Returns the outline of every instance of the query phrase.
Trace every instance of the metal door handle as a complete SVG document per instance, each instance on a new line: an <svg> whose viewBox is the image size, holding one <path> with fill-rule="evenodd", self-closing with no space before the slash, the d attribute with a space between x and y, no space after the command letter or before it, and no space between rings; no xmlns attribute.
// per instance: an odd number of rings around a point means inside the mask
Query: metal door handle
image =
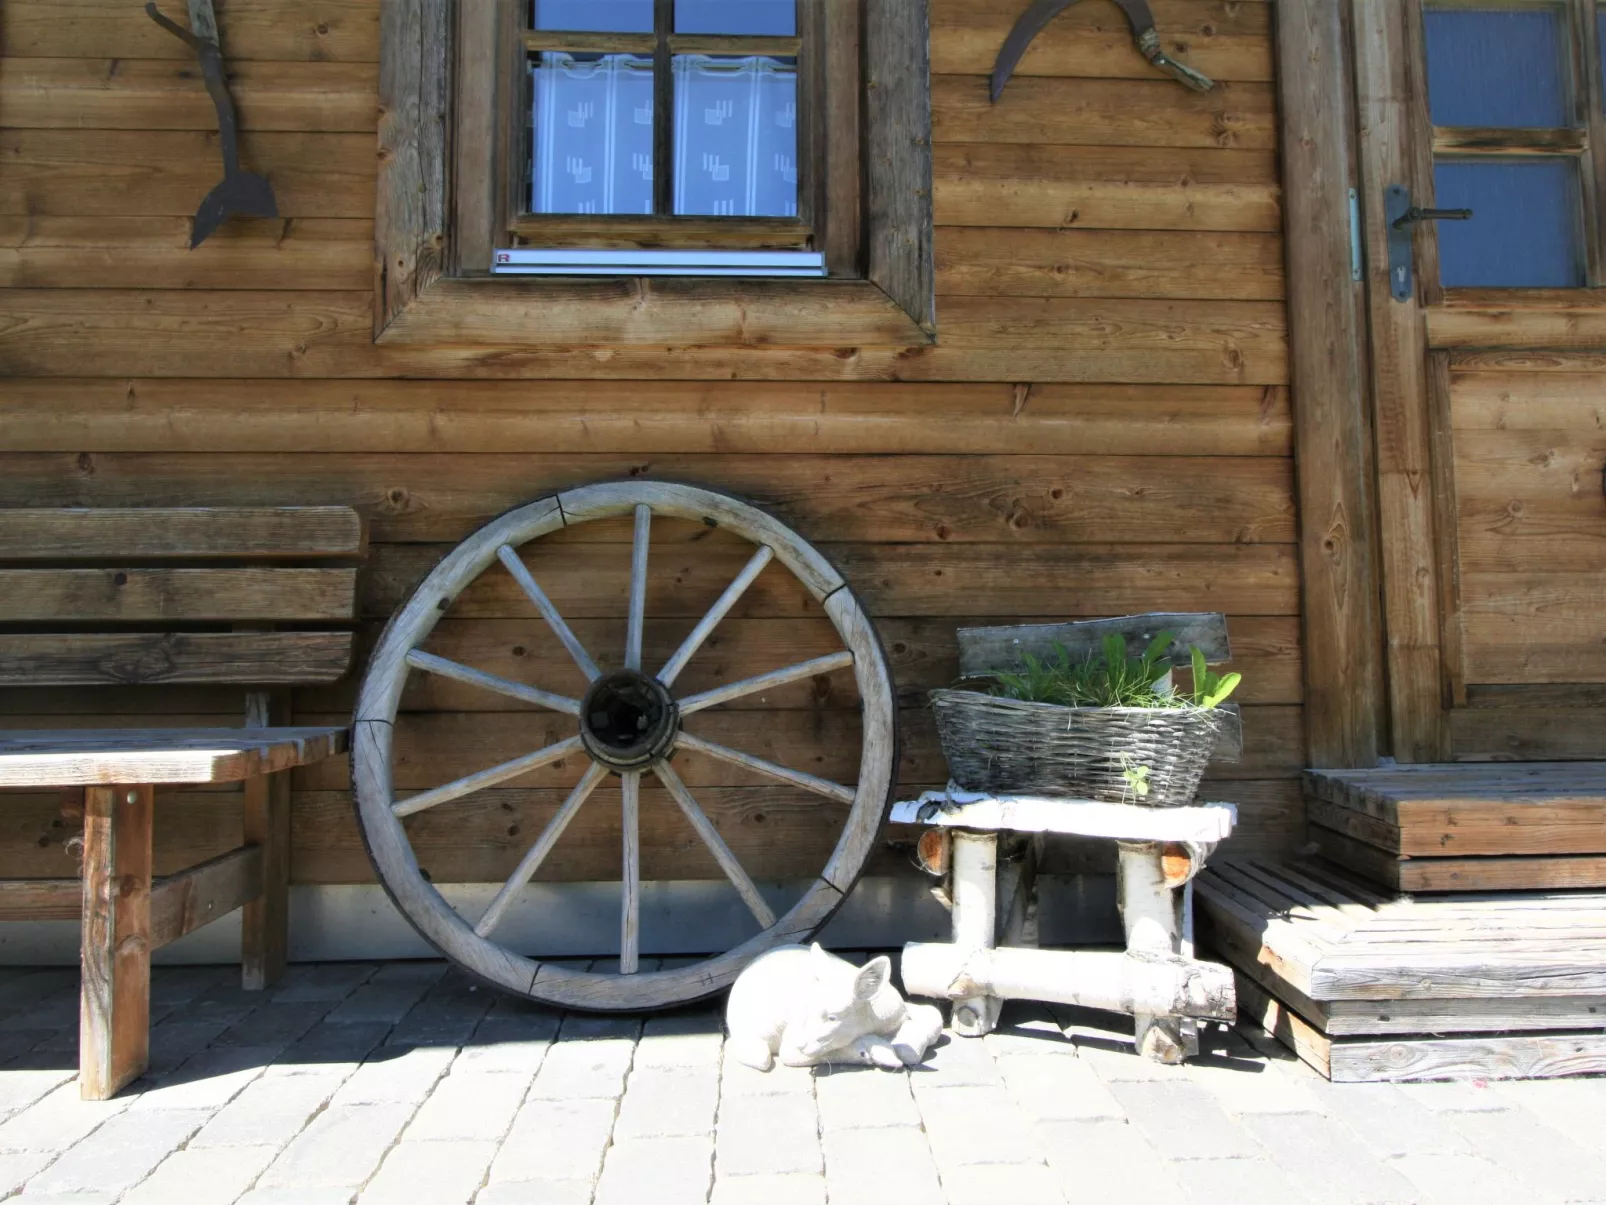
<svg viewBox="0 0 1606 1205"><path fill-rule="evenodd" d="M1394 229L1403 229L1411 224L1424 221L1449 220L1470 220L1473 216L1473 210L1465 208L1425 208L1411 206L1391 223Z"/></svg>

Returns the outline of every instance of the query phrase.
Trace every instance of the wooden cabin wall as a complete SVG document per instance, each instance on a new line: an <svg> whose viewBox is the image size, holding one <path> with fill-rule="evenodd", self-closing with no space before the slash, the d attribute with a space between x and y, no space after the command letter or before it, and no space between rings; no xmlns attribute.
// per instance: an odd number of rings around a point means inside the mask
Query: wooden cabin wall
<svg viewBox="0 0 1606 1205"><path fill-rule="evenodd" d="M1180 609L1225 610L1244 683L1246 757L1214 771L1210 795L1240 805L1239 849L1285 850L1300 840L1301 654L1270 13L1261 0L1155 0L1166 41L1221 84L1202 96L1160 77L1137 56L1118 8L1102 0L1073 7L1040 38L999 105L988 105L985 73L1025 0L932 0L939 345L925 350L584 347L545 349L378 347L371 340L378 0L226 0L219 13L244 128L243 157L276 185L282 221L234 221L196 252L186 250L190 213L220 176L213 112L187 52L128 0L7 0L0 8L0 505L352 504L368 517L374 542L360 584L364 640L443 551L499 511L564 485L636 474L705 483L766 503L837 561L877 622L895 668L905 719L901 780L910 791L945 777L922 692L954 675L956 625ZM534 717L445 690L412 695L408 720L420 745L406 773L426 785L529 749L543 736ZM495 805L417 830L422 860L438 880L502 878L552 808L569 769L501 793ZM200 690L10 692L0 705L10 726L236 722L237 699ZM293 879L302 883L367 883L373 876L351 819L347 766L329 762L295 779ZM854 713L833 687L799 691L773 719L738 710L721 723L730 742L821 772L837 772ZM807 845L823 814L707 769L710 810L757 875L785 873L789 840ZM158 871L233 845L239 820L228 796L182 793L158 806ZM31 796L0 809L0 860L11 874L70 874L57 799ZM446 636L490 666L546 666L525 644L541 632L517 603L492 600L451 620ZM546 585L584 627L591 602L617 588L619 547L606 535L569 543ZM694 543L665 538L654 612L686 615L732 568ZM613 878L617 847L604 808L544 872L556 878ZM710 860L666 830L643 873L680 878L717 875ZM348 713L351 685L296 695L297 721L338 722ZM778 639L756 612L732 626L716 669Z"/></svg>

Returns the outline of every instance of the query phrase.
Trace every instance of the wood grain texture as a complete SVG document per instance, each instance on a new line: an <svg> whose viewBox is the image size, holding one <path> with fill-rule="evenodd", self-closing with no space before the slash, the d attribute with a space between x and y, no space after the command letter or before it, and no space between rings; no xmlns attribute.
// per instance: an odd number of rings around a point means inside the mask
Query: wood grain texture
<svg viewBox="0 0 1606 1205"><path fill-rule="evenodd" d="M80 1096L87 1100L108 1100L146 1069L149 1051L152 831L153 792L150 786L92 786L85 791L84 821L82 972L79 1049Z"/></svg>
<svg viewBox="0 0 1606 1205"><path fill-rule="evenodd" d="M1291 446L1288 394L1281 387L1033 385L1020 400L1011 384L903 384L892 390L872 383L636 381L626 389L605 381L446 382L401 380L378 382L232 380L225 389L206 381L143 379L35 379L7 382L7 431L12 451L67 451L100 464L98 452L411 453L713 453L791 455L802 445L819 454L858 453L1246 456L1287 457Z"/></svg>
<svg viewBox="0 0 1606 1205"><path fill-rule="evenodd" d="M152 889L150 936L151 950L158 949L236 910L263 894L264 856L261 846L251 844L208 860L185 871L159 880Z"/></svg>
<svg viewBox="0 0 1606 1205"><path fill-rule="evenodd" d="M250 61L324 61L354 63L377 63L380 6L371 0L230 0L223 31L225 52L231 63ZM0 42L7 54L32 57L149 58L191 61L193 52L149 20L138 6L131 7L120 0L17 0L0 11Z"/></svg>
<svg viewBox="0 0 1606 1205"><path fill-rule="evenodd" d="M1280 74L1282 144L1287 174L1288 273L1292 385L1301 523L1302 608L1305 622L1308 743L1313 765L1372 765L1376 759L1383 687L1370 428L1363 406L1366 365L1358 286L1350 278L1349 212L1345 200L1353 151L1349 107L1334 100L1349 94L1343 15L1338 0L1296 0L1279 9L1278 44L1281 62L1298 66Z"/></svg>
<svg viewBox="0 0 1606 1205"><path fill-rule="evenodd" d="M78 622L107 621L132 622L282 620L291 621L337 621L350 619L356 571L341 569L247 568L169 569L133 568L125 569L0 569L0 621L52 621L68 615Z"/></svg>
<svg viewBox="0 0 1606 1205"><path fill-rule="evenodd" d="M1431 762L1444 758L1449 740L1444 716L1441 606L1432 455L1432 433L1424 329L1438 308L1424 306L1418 296L1403 302L1393 300L1388 277L1387 234L1382 205L1363 206L1371 334L1372 420L1375 429L1377 520L1386 537L1379 542L1379 559L1391 752L1401 762ZM1416 195L1431 195L1430 150L1416 99L1425 87L1412 32L1421 22L1420 8L1408 0L1403 4L1359 8L1356 27L1360 181L1365 196L1379 199L1388 185L1402 182ZM1424 280L1436 280L1436 271L1420 273Z"/></svg>
<svg viewBox="0 0 1606 1205"><path fill-rule="evenodd" d="M345 728L296 727L273 729L69 729L53 731L10 730L0 737L0 787L91 785L126 782L167 783L210 783L236 781L260 774L307 764L344 752L348 741Z"/></svg>
<svg viewBox="0 0 1606 1205"><path fill-rule="evenodd" d="M301 683L332 682L344 676L352 662L353 636L348 632L284 632L69 634L0 634L0 685L53 686L176 683Z"/></svg>
<svg viewBox="0 0 1606 1205"><path fill-rule="evenodd" d="M213 508L60 508L11 506L0 509L0 561L131 560L144 557L160 559L247 559L254 560L348 558L361 556L366 546L362 520L348 507Z"/></svg>
<svg viewBox="0 0 1606 1205"><path fill-rule="evenodd" d="M935 334L937 318L932 250L933 172L931 156L936 98L930 75L928 0L902 0L899 4L871 3L864 8L863 52L865 108L863 167L867 275L929 338Z"/></svg>

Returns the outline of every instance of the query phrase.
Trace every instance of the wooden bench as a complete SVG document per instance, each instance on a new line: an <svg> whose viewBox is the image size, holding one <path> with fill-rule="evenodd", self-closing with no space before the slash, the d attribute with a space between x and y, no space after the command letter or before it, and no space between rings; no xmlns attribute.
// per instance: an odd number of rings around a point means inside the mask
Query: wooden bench
<svg viewBox="0 0 1606 1205"><path fill-rule="evenodd" d="M81 877L0 881L0 922L81 918L82 1003L80 1025L81 1096L106 1099L143 1071L148 1062L150 952L242 907L242 981L255 990L275 981L285 965L289 855L289 769L346 751L347 729L274 727L288 715L288 687L337 680L352 660L357 558L365 551L361 519L348 507L229 509L0 509L0 688L224 685L245 687L241 729L84 729L0 732L0 788L81 788L84 825ZM243 844L238 848L161 880L152 880L154 789L158 785L243 782Z"/></svg>

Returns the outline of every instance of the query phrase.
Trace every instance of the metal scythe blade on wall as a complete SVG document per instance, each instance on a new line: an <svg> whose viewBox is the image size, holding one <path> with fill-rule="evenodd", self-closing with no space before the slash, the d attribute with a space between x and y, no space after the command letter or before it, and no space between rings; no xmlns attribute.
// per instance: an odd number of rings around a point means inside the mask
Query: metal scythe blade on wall
<svg viewBox="0 0 1606 1205"><path fill-rule="evenodd" d="M224 165L224 178L203 200L194 217L190 248L194 249L232 215L278 218L276 201L271 185L263 176L242 170L239 157L237 119L233 102L228 90L212 0L187 0L191 28L187 30L161 13L153 2L145 5L146 14L157 24L195 49L206 85L217 112L220 144Z"/></svg>
<svg viewBox="0 0 1606 1205"><path fill-rule="evenodd" d="M991 79L990 100L996 102L1023 55L1037 35L1057 16L1077 0L1035 0L1012 29L999 52ZM1214 88L1214 81L1187 65L1171 58L1162 49L1154 18L1146 0L1115 0L1128 19L1138 49L1151 64L1164 71L1192 90L1203 92Z"/></svg>

